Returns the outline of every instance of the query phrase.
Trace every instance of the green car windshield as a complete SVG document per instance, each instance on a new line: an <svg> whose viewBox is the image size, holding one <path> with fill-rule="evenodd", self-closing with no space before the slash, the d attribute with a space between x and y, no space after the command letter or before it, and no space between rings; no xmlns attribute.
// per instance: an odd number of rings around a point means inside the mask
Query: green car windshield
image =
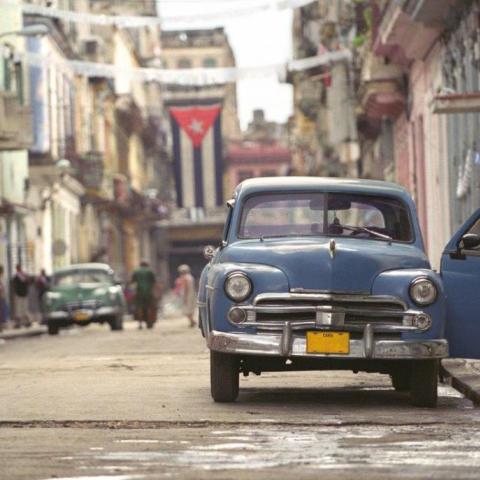
<svg viewBox="0 0 480 480"><path fill-rule="evenodd" d="M408 210L402 201L395 198L366 195L338 193L289 193L262 194L250 197L244 203L237 237L248 239L258 238L325 235L375 239L388 241L413 242L413 231Z"/></svg>
<svg viewBox="0 0 480 480"><path fill-rule="evenodd" d="M82 283L112 283L112 275L103 270L91 270L83 269L81 270L72 270L56 273L53 278L53 284L60 287L67 286L73 286Z"/></svg>

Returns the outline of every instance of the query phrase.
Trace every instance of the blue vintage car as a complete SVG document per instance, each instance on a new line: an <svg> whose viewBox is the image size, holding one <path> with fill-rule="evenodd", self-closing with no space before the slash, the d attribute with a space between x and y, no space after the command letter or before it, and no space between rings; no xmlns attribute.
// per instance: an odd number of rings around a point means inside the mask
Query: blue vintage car
<svg viewBox="0 0 480 480"><path fill-rule="evenodd" d="M228 205L229 211L220 248L206 247L205 254L210 261L201 274L199 293L200 327L210 349L212 398L218 402L232 402L238 397L240 374L275 371L341 369L389 374L396 390L409 391L413 405L431 407L436 405L439 360L449 355L471 357L480 357L480 297L478 283L480 276L480 209L471 217L448 244L443 255L441 273L433 272L426 254L413 201L406 191L396 184L376 181L323 178L281 177L247 180L239 185Z"/></svg>

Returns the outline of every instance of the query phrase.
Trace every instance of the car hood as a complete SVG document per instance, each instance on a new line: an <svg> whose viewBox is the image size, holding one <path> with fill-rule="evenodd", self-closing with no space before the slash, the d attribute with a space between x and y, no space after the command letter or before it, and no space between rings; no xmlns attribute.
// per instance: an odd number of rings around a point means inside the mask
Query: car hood
<svg viewBox="0 0 480 480"><path fill-rule="evenodd" d="M413 268L431 268L424 252L412 245L364 239L335 238L335 252L332 256L330 248L330 238L316 239L297 239L287 240L283 239L247 240L237 242L226 247L222 254L221 261L228 262L265 264L279 268L286 274L290 288L356 293L370 293L373 282L378 275L386 270Z"/></svg>

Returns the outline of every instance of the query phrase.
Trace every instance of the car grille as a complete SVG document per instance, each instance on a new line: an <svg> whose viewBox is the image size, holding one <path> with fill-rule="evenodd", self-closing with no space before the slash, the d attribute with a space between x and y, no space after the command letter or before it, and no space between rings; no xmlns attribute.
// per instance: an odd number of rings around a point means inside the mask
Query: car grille
<svg viewBox="0 0 480 480"><path fill-rule="evenodd" d="M374 325L378 327L385 326L402 326L405 307L402 302L392 297L383 297L351 295L312 295L310 299L308 295L289 295L287 299L282 296L277 298L273 295L259 295L254 303L254 313L250 313L250 319L260 324L267 330L271 331L276 324L281 330L281 322L291 322L294 329L299 330L311 328L311 325L302 326L301 322L315 323L318 318L319 312L328 312L340 315L341 321L337 324L347 330L361 330L368 324ZM258 330L264 330L259 324ZM295 326L296 322L300 323Z"/></svg>
<svg viewBox="0 0 480 480"><path fill-rule="evenodd" d="M84 301L70 302L66 304L61 307L61 310L68 312L85 309L86 310L94 310L102 306L102 303L96 300L86 300Z"/></svg>

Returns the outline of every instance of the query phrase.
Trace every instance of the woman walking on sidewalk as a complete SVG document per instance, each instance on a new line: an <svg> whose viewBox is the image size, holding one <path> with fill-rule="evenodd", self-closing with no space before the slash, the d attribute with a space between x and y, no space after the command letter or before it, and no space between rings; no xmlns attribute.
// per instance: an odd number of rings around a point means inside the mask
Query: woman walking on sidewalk
<svg viewBox="0 0 480 480"><path fill-rule="evenodd" d="M189 319L190 327L194 327L196 323L194 319L194 315L196 308L196 295L195 282L194 278L191 274L190 267L184 264L179 266L178 269L179 276L176 282L176 291L177 289L181 300L182 313Z"/></svg>

